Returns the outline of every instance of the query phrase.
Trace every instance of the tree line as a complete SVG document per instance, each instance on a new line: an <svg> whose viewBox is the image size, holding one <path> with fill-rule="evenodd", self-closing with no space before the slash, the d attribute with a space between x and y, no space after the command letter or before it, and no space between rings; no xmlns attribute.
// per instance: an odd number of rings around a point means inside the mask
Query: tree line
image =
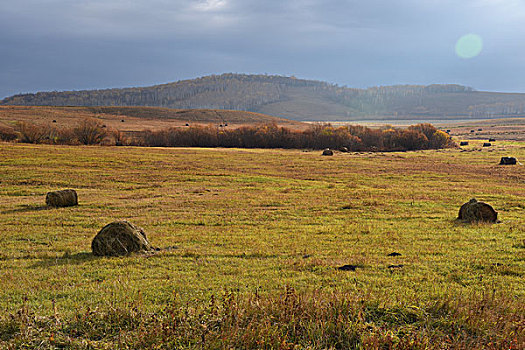
<svg viewBox="0 0 525 350"><path fill-rule="evenodd" d="M96 119L84 119L78 125L68 128L58 128L27 123L19 123L16 128L0 128L0 139L7 141L15 141L28 143L73 144L92 145L97 144L160 147L212 147L308 149L344 149L350 151L405 151L427 149L436 149L456 146L447 133L439 130L430 124L416 124L405 129L390 127L376 129L355 125L335 127L330 124L313 124L305 130L295 130L273 124L268 124L228 128L211 125L200 125L153 130L147 130L131 133L125 133L115 129L109 130Z"/></svg>

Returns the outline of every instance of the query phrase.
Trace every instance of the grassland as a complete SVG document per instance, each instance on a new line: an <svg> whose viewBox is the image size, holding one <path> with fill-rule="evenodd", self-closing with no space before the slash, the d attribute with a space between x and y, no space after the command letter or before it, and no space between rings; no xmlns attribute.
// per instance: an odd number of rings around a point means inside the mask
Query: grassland
<svg viewBox="0 0 525 350"><path fill-rule="evenodd" d="M231 128L247 125L274 123L281 126L291 127L295 129L306 129L306 124L299 122L257 113L242 111L206 109L174 109L155 107L63 107L41 106L0 106L0 125L13 126L18 122L34 123L40 125L52 125L59 128L68 128L76 125L85 118L94 118L111 128L126 132L139 131L147 129L154 130L197 124L207 125L211 124L216 125L227 124Z"/></svg>
<svg viewBox="0 0 525 350"><path fill-rule="evenodd" d="M525 344L525 166L497 166L500 156L513 156L525 161L525 144L518 142L499 142L489 149L474 141L464 149L395 153L353 153L322 157L318 151L101 147L0 144L0 348L285 348L453 348L522 349ZM135 255L119 258L94 258L90 252L90 241L102 226L116 219L126 219L144 228L152 245L163 249L153 255ZM454 221L460 205L473 197L488 202L499 212L500 224L464 224ZM79 192L79 207L48 209L44 205L46 191L74 187ZM341 271L336 268L346 264L355 265L355 271Z"/></svg>

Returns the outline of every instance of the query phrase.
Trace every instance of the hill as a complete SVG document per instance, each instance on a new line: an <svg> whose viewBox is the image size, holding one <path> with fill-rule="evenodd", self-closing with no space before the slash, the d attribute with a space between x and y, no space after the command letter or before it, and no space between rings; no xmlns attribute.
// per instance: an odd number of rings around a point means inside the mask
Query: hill
<svg viewBox="0 0 525 350"><path fill-rule="evenodd" d="M257 113L242 111L203 109L173 109L154 107L63 107L41 106L0 106L0 122L7 125L22 121L40 124L49 123L54 120L61 127L68 127L77 124L79 120L86 118L97 118L109 127L125 131L134 131L148 129L156 130L174 126L181 126L192 123L221 125L228 124L229 127L236 127L242 125L274 123L281 126L285 126L301 130L307 126L300 122L279 118Z"/></svg>
<svg viewBox="0 0 525 350"><path fill-rule="evenodd" d="M200 108L251 111L297 120L311 121L316 120L404 119L431 119L517 117L525 116L525 94L476 91L472 88L454 84L432 85L404 85L355 89L319 81L299 79L292 77L264 75L222 74L154 86L117 89L53 92L44 92L16 95L0 101L0 105L97 106L151 106L184 109Z"/></svg>

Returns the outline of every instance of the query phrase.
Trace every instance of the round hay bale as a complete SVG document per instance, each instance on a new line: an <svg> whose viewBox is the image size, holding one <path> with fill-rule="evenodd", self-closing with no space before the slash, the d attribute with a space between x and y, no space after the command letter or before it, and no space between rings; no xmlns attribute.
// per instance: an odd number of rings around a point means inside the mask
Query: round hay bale
<svg viewBox="0 0 525 350"><path fill-rule="evenodd" d="M517 163L517 159L514 157L501 157L500 163L498 164L503 165L516 165Z"/></svg>
<svg viewBox="0 0 525 350"><path fill-rule="evenodd" d="M497 140L493 138L489 138L488 142L489 141L490 142L494 142Z"/></svg>
<svg viewBox="0 0 525 350"><path fill-rule="evenodd" d="M324 150L322 154L324 156L333 156L333 151L328 148Z"/></svg>
<svg viewBox="0 0 525 350"><path fill-rule="evenodd" d="M78 205L78 197L76 191L72 189L48 192L46 196L46 205L53 207L63 207L74 206Z"/></svg>
<svg viewBox="0 0 525 350"><path fill-rule="evenodd" d="M460 146L465 146L469 145L469 142L467 141L461 141L460 144Z"/></svg>
<svg viewBox="0 0 525 350"><path fill-rule="evenodd" d="M341 152L345 153L349 152L348 148L346 147L342 147L338 150Z"/></svg>
<svg viewBox="0 0 525 350"><path fill-rule="evenodd" d="M483 143L483 147L488 147L492 146L491 143L485 142L487 143Z"/></svg>
<svg viewBox="0 0 525 350"><path fill-rule="evenodd" d="M476 222L480 221L489 222L497 222L497 212L488 204L483 202L479 202L474 198L468 202L462 205L459 211L458 219L467 222Z"/></svg>
<svg viewBox="0 0 525 350"><path fill-rule="evenodd" d="M94 238L91 244L93 255L98 256L120 256L127 255L134 252L140 252L151 251L152 248L147 239L145 233L142 228L138 227L127 221L115 221L103 227Z"/></svg>

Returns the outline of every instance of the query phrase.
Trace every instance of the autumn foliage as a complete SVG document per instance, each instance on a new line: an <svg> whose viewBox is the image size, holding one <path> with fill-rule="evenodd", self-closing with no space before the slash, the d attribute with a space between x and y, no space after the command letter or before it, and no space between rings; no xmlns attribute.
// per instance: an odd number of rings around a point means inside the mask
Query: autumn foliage
<svg viewBox="0 0 525 350"><path fill-rule="evenodd" d="M400 151L424 149L432 149L450 147L454 145L448 134L438 130L430 124L420 124L404 129L394 128L374 129L356 125L336 127L329 124L314 124L304 131L293 130L272 124L253 126L246 126L234 129L223 128L212 126L195 126L184 128L173 128L157 131L145 131L138 134L135 139L135 143L144 146L185 147L221 147L254 148L321 149L327 148L338 149L344 147L351 151Z"/></svg>
<svg viewBox="0 0 525 350"><path fill-rule="evenodd" d="M273 124L265 124L235 128L212 125L199 125L184 127L176 127L152 131L148 130L131 133L127 133L117 130L108 131L95 119L84 119L74 128L60 128L24 123L18 125L18 141L29 143L76 144L92 145L96 144L159 147L215 147L238 148L273 148L296 149L338 149L345 147L351 151L402 151L451 147L455 145L448 134L437 129L430 124L420 124L411 126L406 129L386 127L380 129L354 125L336 127L329 124L312 124L305 130L295 130Z"/></svg>

